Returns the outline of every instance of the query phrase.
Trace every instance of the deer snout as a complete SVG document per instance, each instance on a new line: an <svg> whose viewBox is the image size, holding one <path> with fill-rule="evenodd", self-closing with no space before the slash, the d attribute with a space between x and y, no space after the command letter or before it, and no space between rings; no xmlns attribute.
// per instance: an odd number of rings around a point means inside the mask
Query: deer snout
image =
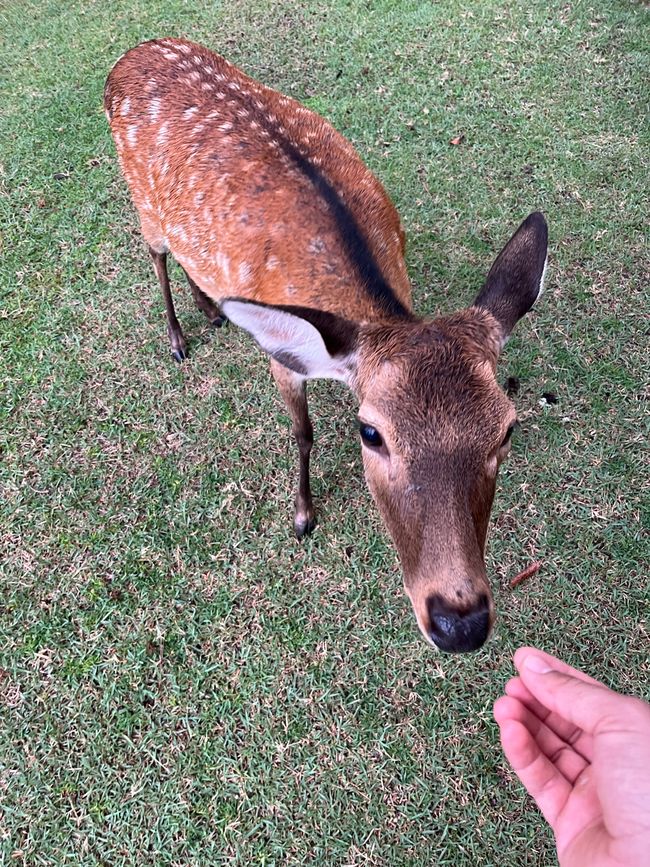
<svg viewBox="0 0 650 867"><path fill-rule="evenodd" d="M489 635L491 624L491 614L489 601L487 595L481 594L473 608L460 610L456 609L438 595L429 596L426 603L429 622L428 637L441 651L461 653L474 651L481 647Z"/></svg>

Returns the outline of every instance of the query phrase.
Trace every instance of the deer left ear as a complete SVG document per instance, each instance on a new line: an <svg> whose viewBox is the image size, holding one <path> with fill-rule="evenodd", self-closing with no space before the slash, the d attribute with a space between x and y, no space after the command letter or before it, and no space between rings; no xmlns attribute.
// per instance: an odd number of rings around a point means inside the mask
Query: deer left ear
<svg viewBox="0 0 650 867"><path fill-rule="evenodd" d="M521 225L499 254L488 274L483 288L474 302L474 306L485 309L495 317L501 326L502 342L505 343L512 330L520 318L530 310L542 292L547 259L548 229L544 216L539 212L533 212Z"/></svg>
<svg viewBox="0 0 650 867"><path fill-rule="evenodd" d="M338 379L349 383L354 370L359 325L339 316L310 308L286 305L270 305L233 298L220 301L220 308L227 318L250 333L264 351L281 364L307 379L318 378Z"/></svg>

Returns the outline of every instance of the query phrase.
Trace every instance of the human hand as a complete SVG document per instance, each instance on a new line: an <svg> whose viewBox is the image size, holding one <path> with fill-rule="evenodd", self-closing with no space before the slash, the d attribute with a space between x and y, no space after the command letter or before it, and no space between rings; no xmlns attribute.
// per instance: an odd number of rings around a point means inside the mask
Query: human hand
<svg viewBox="0 0 650 867"><path fill-rule="evenodd" d="M514 659L519 675L506 683L505 694L494 703L494 716L500 727L501 741L506 757L550 825L555 836L560 864L565 867L646 867L650 862L650 705L636 698L619 694L550 655L533 648L525 647L517 650Z"/></svg>

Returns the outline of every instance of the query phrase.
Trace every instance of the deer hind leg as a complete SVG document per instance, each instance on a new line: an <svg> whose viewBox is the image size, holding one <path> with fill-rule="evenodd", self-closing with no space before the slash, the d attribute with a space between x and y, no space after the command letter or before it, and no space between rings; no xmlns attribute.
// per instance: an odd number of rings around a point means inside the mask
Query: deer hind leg
<svg viewBox="0 0 650 867"><path fill-rule="evenodd" d="M213 326L218 328L227 322L227 318L221 313L219 306L204 293L190 276L183 267L184 272L193 295L196 306L206 316Z"/></svg>
<svg viewBox="0 0 650 867"><path fill-rule="evenodd" d="M310 454L313 442L313 428L309 417L306 393L306 384L304 378L271 359L271 371L292 419L292 432L298 445L299 457L299 481L295 504L294 528L296 535L299 539L312 532L315 525L315 516L310 487L309 470Z"/></svg>
<svg viewBox="0 0 650 867"><path fill-rule="evenodd" d="M156 251L153 247L149 246L149 251L161 288L165 305L168 325L168 334L173 358L179 363L187 358L187 348L184 336L176 315L171 294L166 262L167 254Z"/></svg>

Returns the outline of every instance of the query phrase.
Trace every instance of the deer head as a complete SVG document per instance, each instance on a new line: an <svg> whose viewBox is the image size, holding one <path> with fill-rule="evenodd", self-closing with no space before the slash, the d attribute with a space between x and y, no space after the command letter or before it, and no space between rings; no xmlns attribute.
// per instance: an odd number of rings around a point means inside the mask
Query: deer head
<svg viewBox="0 0 650 867"><path fill-rule="evenodd" d="M269 355L304 378L328 377L346 381L359 399L359 424L366 481L400 556L406 589L422 633L430 643L445 651L462 652L478 649L488 637L494 618L494 607L484 561L486 535L499 466L508 453L517 412L496 381L497 359L514 325L532 307L542 290L547 251L547 225L540 212L529 215L498 256L472 306L447 316L431 320L410 317L363 324L352 322L331 313L305 308L264 305L233 299L221 303L226 316L249 331Z"/></svg>

